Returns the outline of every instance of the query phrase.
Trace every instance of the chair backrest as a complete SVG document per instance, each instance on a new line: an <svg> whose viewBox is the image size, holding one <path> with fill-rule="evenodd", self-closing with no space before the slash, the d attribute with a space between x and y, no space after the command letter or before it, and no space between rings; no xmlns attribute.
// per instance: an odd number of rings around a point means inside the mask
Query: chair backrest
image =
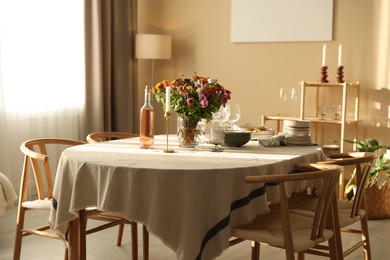
<svg viewBox="0 0 390 260"><path fill-rule="evenodd" d="M331 206L336 206L336 184L338 183L338 179L341 172L341 167L334 165L312 164L308 164L305 168L306 171L297 173L259 176L246 176L245 181L249 183L279 183L280 203L285 244L286 249L288 247L292 248L292 239L291 228L289 218L288 199L288 195L286 192L286 183L296 181L313 180L318 179L322 180L321 192L318 199L314 216L313 221L310 239L314 241L323 236L328 219Z"/></svg>
<svg viewBox="0 0 390 260"><path fill-rule="evenodd" d="M94 143L112 140L115 139L120 139L127 138L138 137L138 135L137 134L122 132L95 132L88 134L88 135L86 139L88 143Z"/></svg>
<svg viewBox="0 0 390 260"><path fill-rule="evenodd" d="M356 186L356 190L354 195L351 213L351 217L356 217L359 213L359 209L361 209L364 202L364 193L366 184L371 170L374 164L376 157L376 153L366 152L352 152L350 153L342 153L334 154L330 155L328 161L320 162L322 163L339 165L340 166L346 166L353 165L355 166Z"/></svg>
<svg viewBox="0 0 390 260"><path fill-rule="evenodd" d="M85 142L67 139L51 138L43 138L39 139L34 139L23 142L20 146L20 150L24 155L24 161L21 184L19 201L22 202L27 200L28 185L29 179L29 169L33 170L34 177L37 190L38 199L52 198L53 188L53 182L48 151L55 147L57 151L61 151L66 147L85 144Z"/></svg>

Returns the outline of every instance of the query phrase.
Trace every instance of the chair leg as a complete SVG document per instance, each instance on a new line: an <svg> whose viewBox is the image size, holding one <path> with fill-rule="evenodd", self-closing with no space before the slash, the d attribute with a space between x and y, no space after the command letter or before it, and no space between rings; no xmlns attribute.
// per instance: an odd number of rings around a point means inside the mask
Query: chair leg
<svg viewBox="0 0 390 260"><path fill-rule="evenodd" d="M305 255L304 252L298 252L297 255L297 260L304 260L305 259Z"/></svg>
<svg viewBox="0 0 390 260"><path fill-rule="evenodd" d="M69 252L67 248L65 248L64 259L64 260L68 260L69 256Z"/></svg>
<svg viewBox="0 0 390 260"><path fill-rule="evenodd" d="M132 258L133 260L137 260L138 258L138 236L137 223L135 222L130 222L131 230L131 234L132 254Z"/></svg>
<svg viewBox="0 0 390 260"><path fill-rule="evenodd" d="M143 259L145 260L149 260L149 234L147 228L146 230L146 226L143 225Z"/></svg>
<svg viewBox="0 0 390 260"><path fill-rule="evenodd" d="M19 260L20 258L21 253L22 239L23 235L22 230L24 228L24 224L25 210L23 207L19 207L17 218L16 227L16 232L14 246L14 251L13 260Z"/></svg>
<svg viewBox="0 0 390 260"><path fill-rule="evenodd" d="M117 239L117 246L121 246L123 234L124 229L124 225L123 223L119 225Z"/></svg>
<svg viewBox="0 0 390 260"><path fill-rule="evenodd" d="M371 260L371 256L370 241L369 237L368 228L367 214L365 214L360 221L361 223L362 239L366 240L365 241L365 244L363 244L363 248L365 256L365 260Z"/></svg>
<svg viewBox="0 0 390 260"><path fill-rule="evenodd" d="M260 258L260 243L255 241L252 241L251 244L251 260L259 260Z"/></svg>
<svg viewBox="0 0 390 260"><path fill-rule="evenodd" d="M330 260L331 259L342 259L344 258L343 254L343 250L341 233L339 221L339 216L337 206L337 201L336 196L332 196L332 201L331 214L328 215L328 222L327 227L333 230L334 234L332 238L328 240Z"/></svg>
<svg viewBox="0 0 390 260"><path fill-rule="evenodd" d="M78 229L79 233L76 239L78 238L78 252L80 256L80 259L82 260L86 259L86 238L87 222L87 218L85 210L80 210L79 213L79 220L78 225L79 223Z"/></svg>

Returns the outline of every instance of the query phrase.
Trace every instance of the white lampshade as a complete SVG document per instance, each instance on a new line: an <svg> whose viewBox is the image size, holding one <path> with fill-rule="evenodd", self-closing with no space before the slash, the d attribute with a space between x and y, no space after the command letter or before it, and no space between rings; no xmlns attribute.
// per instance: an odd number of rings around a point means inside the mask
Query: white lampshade
<svg viewBox="0 0 390 260"><path fill-rule="evenodd" d="M171 59L171 48L172 38L170 35L150 34L137 34L135 42L136 49L135 54L136 58L141 59Z"/></svg>

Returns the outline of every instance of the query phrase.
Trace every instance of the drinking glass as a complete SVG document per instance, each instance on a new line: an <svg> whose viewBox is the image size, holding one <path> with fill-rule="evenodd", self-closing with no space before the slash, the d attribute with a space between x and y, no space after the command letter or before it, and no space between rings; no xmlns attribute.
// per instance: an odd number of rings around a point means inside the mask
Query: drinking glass
<svg viewBox="0 0 390 260"><path fill-rule="evenodd" d="M210 151L215 152L222 152L223 150L221 147L221 146L224 142L225 135L225 131L223 126L221 122L217 121L213 121L210 130L210 143L214 144L215 145L213 149Z"/></svg>
<svg viewBox="0 0 390 260"><path fill-rule="evenodd" d="M322 121L324 118L328 113L328 109L327 105L322 105L320 106L319 107L319 113L321 117L320 118Z"/></svg>
<svg viewBox="0 0 390 260"><path fill-rule="evenodd" d="M341 105L333 105L332 107L334 115L334 119L337 120L341 119L340 118L341 112Z"/></svg>
<svg viewBox="0 0 390 260"><path fill-rule="evenodd" d="M236 104L232 104L234 105L230 105L230 115L228 119L228 124L230 129L232 129L234 128L234 124L239 120L241 115L240 110L240 105Z"/></svg>
<svg viewBox="0 0 390 260"><path fill-rule="evenodd" d="M279 96L281 101L284 102L287 100L286 90L284 88L280 88Z"/></svg>
<svg viewBox="0 0 390 260"><path fill-rule="evenodd" d="M213 113L213 119L214 121L218 121L222 123L227 122L228 118L229 120L230 112L230 108L229 104L225 104L225 106L222 105L218 111Z"/></svg>
<svg viewBox="0 0 390 260"><path fill-rule="evenodd" d="M293 116L295 116L295 106L297 101L299 97L298 96L297 90L294 88L292 88L291 93L291 98L293 105Z"/></svg>

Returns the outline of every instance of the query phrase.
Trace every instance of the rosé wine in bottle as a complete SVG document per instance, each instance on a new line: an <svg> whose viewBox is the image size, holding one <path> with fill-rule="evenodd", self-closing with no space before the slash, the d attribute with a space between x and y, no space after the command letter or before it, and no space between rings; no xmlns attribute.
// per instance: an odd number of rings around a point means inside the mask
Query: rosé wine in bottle
<svg viewBox="0 0 390 260"><path fill-rule="evenodd" d="M145 102L143 106L140 111L140 148L147 149L153 148L154 142L154 110L150 102L151 92L150 88L147 85L145 88Z"/></svg>

